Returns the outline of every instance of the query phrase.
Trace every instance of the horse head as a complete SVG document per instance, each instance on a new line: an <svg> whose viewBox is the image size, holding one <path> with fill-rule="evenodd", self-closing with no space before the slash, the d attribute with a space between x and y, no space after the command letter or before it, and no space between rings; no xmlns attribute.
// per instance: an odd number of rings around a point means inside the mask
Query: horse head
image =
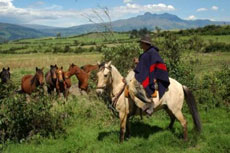
<svg viewBox="0 0 230 153"><path fill-rule="evenodd" d="M55 70L57 78L57 79L59 82L63 82L64 81L63 74L63 67L59 68L57 66L56 72Z"/></svg>
<svg viewBox="0 0 230 153"><path fill-rule="evenodd" d="M10 68L8 67L7 69L3 68L2 71L1 73L0 71L0 77L2 81L2 83L7 83L10 79Z"/></svg>
<svg viewBox="0 0 230 153"><path fill-rule="evenodd" d="M76 65L72 63L71 65L70 65L68 70L71 75L76 74L77 74L81 73L81 69Z"/></svg>
<svg viewBox="0 0 230 153"><path fill-rule="evenodd" d="M111 64L111 60L110 62L106 63L105 64L100 66L98 73L97 72L98 81L96 89L97 94L102 94L107 86L111 84L112 82L111 70L112 70Z"/></svg>
<svg viewBox="0 0 230 153"><path fill-rule="evenodd" d="M38 81L39 85L44 85L44 78L43 69L45 68L40 69L36 67L36 75L35 73L36 78Z"/></svg>
<svg viewBox="0 0 230 153"><path fill-rule="evenodd" d="M51 80L52 79L55 83L57 79L56 71L57 67L56 63L55 65L50 65Z"/></svg>

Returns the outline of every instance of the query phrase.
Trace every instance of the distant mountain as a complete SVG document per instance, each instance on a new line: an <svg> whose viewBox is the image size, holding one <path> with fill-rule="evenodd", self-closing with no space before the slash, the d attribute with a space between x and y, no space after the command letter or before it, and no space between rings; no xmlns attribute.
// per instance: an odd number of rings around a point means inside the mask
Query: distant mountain
<svg viewBox="0 0 230 153"><path fill-rule="evenodd" d="M22 26L11 24L4 23L0 23L0 42L6 40L12 40L28 38L35 38L47 36L51 35L52 34L45 33L31 28L27 28Z"/></svg>
<svg viewBox="0 0 230 153"><path fill-rule="evenodd" d="M129 31L133 30L134 29L138 29L146 27L150 30L154 30L156 26L159 27L164 30L179 29L184 29L202 27L209 25L215 24L216 25L226 24L230 24L229 22L219 22L207 20L184 20L174 15L168 13L160 14L152 14L148 12L143 15L141 15L127 19L125 19L114 21L112 23L113 30L118 32ZM104 28L95 24L88 24L84 25L76 26L68 28L63 28L48 30L46 29L43 31L48 32L54 34L59 32L63 34L62 35L66 36L80 34L91 32L102 31L104 31Z"/></svg>
<svg viewBox="0 0 230 153"><path fill-rule="evenodd" d="M43 25L33 24L22 24L19 26L21 26L33 29L38 30L43 30L46 29L44 30L53 29L60 29L57 27L47 26Z"/></svg>
<svg viewBox="0 0 230 153"><path fill-rule="evenodd" d="M175 15L167 13L161 14L152 14L148 12L143 15L140 15L136 17L114 21L112 23L113 30L118 32L129 31L136 29L144 28L145 27L152 31L157 26L164 30L179 29L184 29L202 27L215 24L215 25L230 24L230 22L219 22L207 20L184 20ZM39 25L28 25L28 24L21 26L9 24L0 23L0 39L3 38L9 40L19 39L24 38L33 38L49 36L56 36L58 32L63 36L68 36L82 34L92 32L98 32L106 30L101 26L94 24L88 24L70 27L68 28L59 28L47 26Z"/></svg>

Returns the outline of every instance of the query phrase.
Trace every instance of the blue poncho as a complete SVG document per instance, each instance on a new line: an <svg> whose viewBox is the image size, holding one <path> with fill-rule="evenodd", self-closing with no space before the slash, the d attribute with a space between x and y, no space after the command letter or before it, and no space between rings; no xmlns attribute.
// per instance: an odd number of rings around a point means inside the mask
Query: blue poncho
<svg viewBox="0 0 230 153"><path fill-rule="evenodd" d="M155 90L154 83L154 79L156 79L158 84L159 95L160 99L164 94L170 83L166 66L163 61L161 57L159 56L158 49L155 47L150 47L150 49L149 49L142 54L141 54L139 58L139 62L134 70L136 80L142 84L148 96L151 97Z"/></svg>

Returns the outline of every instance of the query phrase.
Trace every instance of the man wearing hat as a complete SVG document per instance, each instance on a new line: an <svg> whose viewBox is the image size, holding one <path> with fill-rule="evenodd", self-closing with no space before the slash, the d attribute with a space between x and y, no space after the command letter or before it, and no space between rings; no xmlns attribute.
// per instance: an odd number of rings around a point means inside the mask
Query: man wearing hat
<svg viewBox="0 0 230 153"><path fill-rule="evenodd" d="M158 48L153 46L151 42L151 39L149 35L144 35L139 42L141 48L144 52L140 55L138 60L136 60L136 68L134 69L135 75L135 76L131 81L129 84L129 93L131 97L135 102L137 106L150 115L153 113L155 107L157 107L157 103L163 95L167 89L170 83L166 66L163 61L158 52L159 50Z"/></svg>

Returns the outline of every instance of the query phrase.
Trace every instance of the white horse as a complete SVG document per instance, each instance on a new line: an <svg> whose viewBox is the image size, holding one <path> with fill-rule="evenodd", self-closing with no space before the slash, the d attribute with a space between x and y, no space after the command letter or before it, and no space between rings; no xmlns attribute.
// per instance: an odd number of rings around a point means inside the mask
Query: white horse
<svg viewBox="0 0 230 153"><path fill-rule="evenodd" d="M125 131L128 136L130 132L129 121L129 116L140 114L141 109L138 109L134 102L135 97L130 96L128 99L125 95L125 88L126 84L124 81L124 79L116 68L115 66L111 65L111 62L109 62L104 64L104 66L100 67L98 74L97 72L98 82L96 91L98 94L102 94L106 88L109 90L112 101L112 104L119 113L120 123L120 141L122 142L125 137ZM183 128L184 140L187 140L187 123L182 113L182 108L184 100L184 97L186 97L186 100L193 118L194 123L197 131L201 132L201 124L199 114L196 105L195 100L192 94L187 87L182 85L174 79L170 78L170 84L168 89L160 100L158 105L154 109L154 111L164 108L169 115L171 119L169 126L170 130L172 128L175 120L176 119L179 121ZM128 82L134 76L131 71L128 75L126 79Z"/></svg>

